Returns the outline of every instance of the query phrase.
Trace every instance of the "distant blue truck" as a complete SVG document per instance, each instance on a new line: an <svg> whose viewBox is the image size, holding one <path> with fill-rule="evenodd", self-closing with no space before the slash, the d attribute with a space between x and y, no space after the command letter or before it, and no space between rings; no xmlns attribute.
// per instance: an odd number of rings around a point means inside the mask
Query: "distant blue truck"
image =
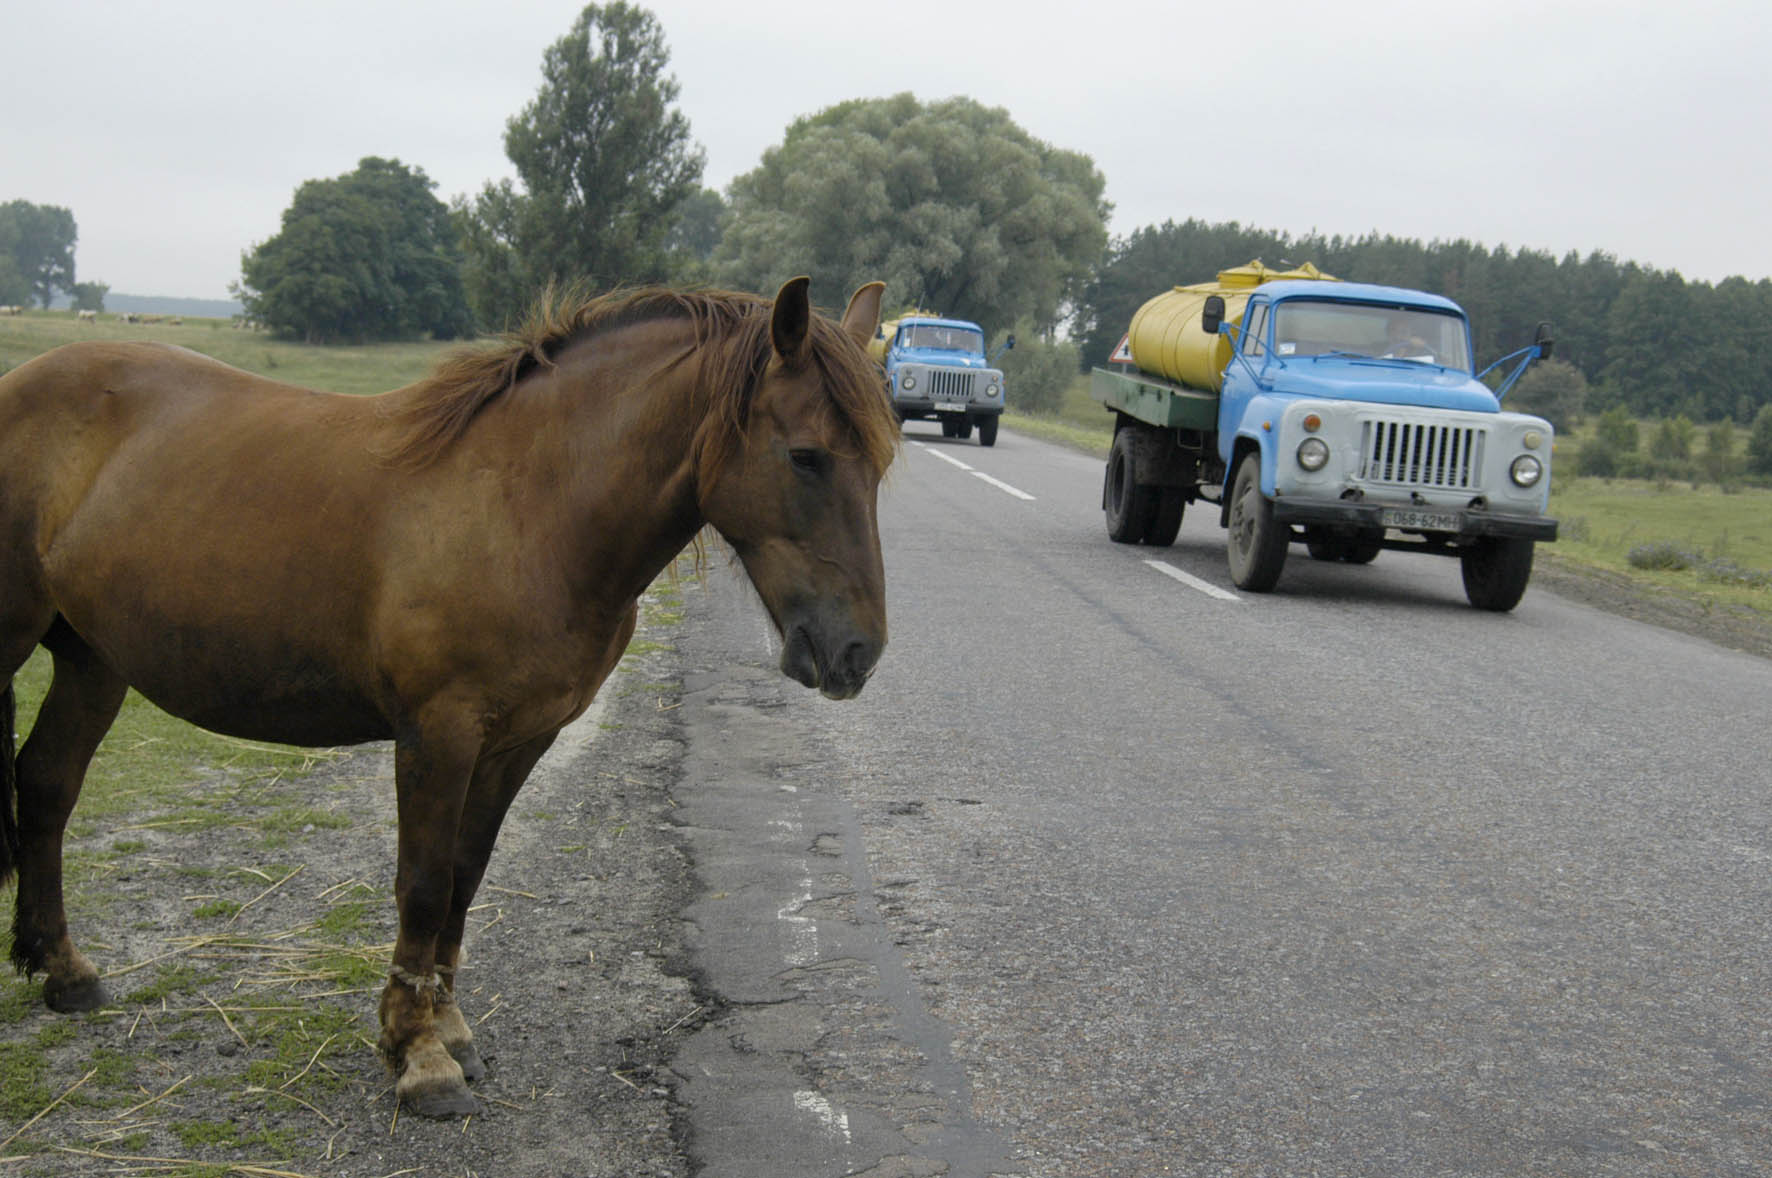
<svg viewBox="0 0 1772 1178"><path fill-rule="evenodd" d="M1519 603L1530 579L1535 543L1557 538L1557 522L1547 515L1554 431L1542 417L1501 411L1501 399L1533 360L1549 356L1553 344L1543 324L1532 344L1476 372L1467 315L1450 299L1414 290L1336 281L1309 267L1278 273L1257 263L1220 273L1216 282L1174 288L1143 305L1109 367L1092 371L1092 394L1115 413L1115 432L1104 477L1103 504L1109 536L1120 543L1173 544L1187 503L1202 499L1218 504L1232 581L1245 591L1268 592L1279 581L1291 544L1303 544L1314 559L1366 563L1383 550L1424 552L1460 558L1467 599L1476 608L1505 612ZM1481 377L1515 363L1493 391Z"/></svg>
<svg viewBox="0 0 1772 1178"><path fill-rule="evenodd" d="M977 323L914 312L882 324L870 352L885 370L888 391L900 420L929 419L939 420L944 437L967 439L976 428L980 445L994 447L1005 402L1004 374L987 359L984 333ZM1014 347L1012 334L1002 346Z"/></svg>

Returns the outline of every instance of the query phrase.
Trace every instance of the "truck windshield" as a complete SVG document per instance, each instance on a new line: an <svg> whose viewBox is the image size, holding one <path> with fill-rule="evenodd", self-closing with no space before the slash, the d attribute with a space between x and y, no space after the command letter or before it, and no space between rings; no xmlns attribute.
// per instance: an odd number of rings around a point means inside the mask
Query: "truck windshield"
<svg viewBox="0 0 1772 1178"><path fill-rule="evenodd" d="M1274 351L1280 357L1304 357L1334 354L1393 359L1435 364L1468 372L1471 367L1464 321L1457 315L1418 308L1288 299L1279 306L1275 314Z"/></svg>
<svg viewBox="0 0 1772 1178"><path fill-rule="evenodd" d="M901 330L901 342L905 347L928 348L982 354L984 350L982 333L978 330L944 325L910 325Z"/></svg>

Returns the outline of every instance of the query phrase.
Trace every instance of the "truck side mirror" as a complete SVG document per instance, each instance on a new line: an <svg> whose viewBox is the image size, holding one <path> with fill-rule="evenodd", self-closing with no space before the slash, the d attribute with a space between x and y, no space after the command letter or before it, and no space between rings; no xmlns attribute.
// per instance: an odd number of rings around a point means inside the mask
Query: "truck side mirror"
<svg viewBox="0 0 1772 1178"><path fill-rule="evenodd" d="M1208 335L1218 335L1224 320L1226 305L1221 295L1209 295L1204 301L1201 319L1202 331Z"/></svg>
<svg viewBox="0 0 1772 1178"><path fill-rule="evenodd" d="M1539 351L1539 359L1548 360L1553 355L1554 339L1551 333L1551 325L1547 322L1540 322L1537 327L1534 341Z"/></svg>

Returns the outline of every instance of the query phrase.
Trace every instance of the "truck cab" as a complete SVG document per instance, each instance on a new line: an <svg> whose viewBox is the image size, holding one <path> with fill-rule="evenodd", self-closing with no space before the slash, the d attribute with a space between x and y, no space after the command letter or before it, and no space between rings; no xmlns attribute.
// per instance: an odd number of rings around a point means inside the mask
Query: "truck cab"
<svg viewBox="0 0 1772 1178"><path fill-rule="evenodd" d="M974 322L924 315L909 315L882 325L876 341L876 357L883 363L888 391L900 420L931 419L940 421L944 437L969 438L976 426L981 445L994 446L1005 397L1003 373L992 366L987 358L983 330Z"/></svg>

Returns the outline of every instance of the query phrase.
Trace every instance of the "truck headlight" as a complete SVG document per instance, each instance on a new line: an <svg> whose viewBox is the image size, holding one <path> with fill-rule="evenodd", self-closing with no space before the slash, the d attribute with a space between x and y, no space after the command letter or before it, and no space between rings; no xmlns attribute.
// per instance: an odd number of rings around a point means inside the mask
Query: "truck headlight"
<svg viewBox="0 0 1772 1178"><path fill-rule="evenodd" d="M916 380L914 376L910 374L905 374L901 380L901 387L907 392L915 389L916 385Z"/></svg>
<svg viewBox="0 0 1772 1178"><path fill-rule="evenodd" d="M1329 447L1323 439L1314 436L1305 439L1299 446L1296 453L1297 464L1307 472L1315 472L1321 470L1326 464L1330 455Z"/></svg>
<svg viewBox="0 0 1772 1178"><path fill-rule="evenodd" d="M986 398L996 398L999 394L999 386L994 382L990 382L986 388Z"/></svg>
<svg viewBox="0 0 1772 1178"><path fill-rule="evenodd" d="M1543 466L1539 459L1532 455L1526 454L1516 458L1510 466L1510 477L1517 486L1528 489L1533 486L1542 478Z"/></svg>

